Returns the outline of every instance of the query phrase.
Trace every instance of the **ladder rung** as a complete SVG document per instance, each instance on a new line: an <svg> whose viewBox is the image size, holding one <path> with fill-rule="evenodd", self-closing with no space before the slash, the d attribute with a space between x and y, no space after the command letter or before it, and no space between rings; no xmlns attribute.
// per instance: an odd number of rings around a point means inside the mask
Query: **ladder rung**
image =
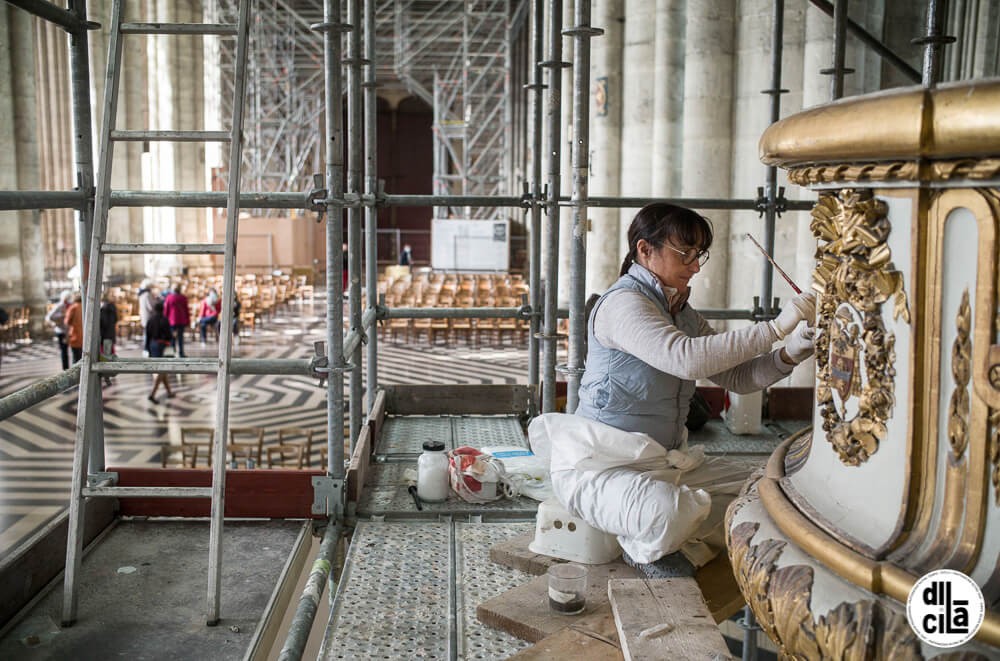
<svg viewBox="0 0 1000 661"><path fill-rule="evenodd" d="M225 244L156 244L144 243L142 244L104 244L102 253L109 254L225 254Z"/></svg>
<svg viewBox="0 0 1000 661"><path fill-rule="evenodd" d="M212 487L165 487L94 487L82 489L82 495L86 497L142 498L212 498Z"/></svg>
<svg viewBox="0 0 1000 661"><path fill-rule="evenodd" d="M237 35L237 24L176 23L122 23L119 31L124 34L155 34L178 35Z"/></svg>
<svg viewBox="0 0 1000 661"><path fill-rule="evenodd" d="M201 358L137 359L120 358L112 361L92 363L92 371L99 374L144 373L171 373L217 374L219 367L219 358Z"/></svg>
<svg viewBox="0 0 1000 661"><path fill-rule="evenodd" d="M230 133L225 131L200 131L196 130L188 131L161 130L153 131L126 130L111 131L111 139L117 141L162 141L185 142L229 142L231 138Z"/></svg>

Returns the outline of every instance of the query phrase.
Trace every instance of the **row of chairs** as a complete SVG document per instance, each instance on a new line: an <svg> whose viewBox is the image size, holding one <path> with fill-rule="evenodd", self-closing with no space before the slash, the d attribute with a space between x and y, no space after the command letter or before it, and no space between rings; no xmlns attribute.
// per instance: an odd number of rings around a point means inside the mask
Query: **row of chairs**
<svg viewBox="0 0 1000 661"><path fill-rule="evenodd" d="M5 322L0 325L0 346L12 346L22 342L30 342L30 308L26 306L19 306L11 309L7 310L7 318Z"/></svg>
<svg viewBox="0 0 1000 661"><path fill-rule="evenodd" d="M306 469L313 468L314 430L297 427L284 427L277 430L276 443L265 445L265 429L261 427L232 427L226 448L228 460L236 465L251 467L268 467ZM188 468L211 467L215 429L210 427L182 427L181 432L181 443L177 445L161 444L161 464L163 468L173 465ZM320 468L326 465L326 442L319 442L316 467Z"/></svg>

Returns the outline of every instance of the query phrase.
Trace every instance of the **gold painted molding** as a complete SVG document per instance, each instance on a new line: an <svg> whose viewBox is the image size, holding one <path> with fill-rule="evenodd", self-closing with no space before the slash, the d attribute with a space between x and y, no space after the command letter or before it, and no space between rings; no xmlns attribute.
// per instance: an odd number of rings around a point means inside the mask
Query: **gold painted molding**
<svg viewBox="0 0 1000 661"><path fill-rule="evenodd" d="M765 468L765 473L755 485L762 505L782 535L804 552L821 563L836 575L872 593L888 596L905 605L909 593L918 577L886 561L872 560L850 549L828 534L799 512L782 491L779 482L784 476L785 453L800 434L793 434L772 453ZM993 647L1000 646L1000 613L987 612L983 623L975 639ZM743 592L755 613L760 617L752 599L762 583L744 585L737 574ZM731 534L731 517L742 507L738 498L727 513L727 535ZM734 553L730 545L730 557ZM774 545L781 542L770 540ZM801 433L810 433L808 428ZM760 607L760 598L755 605Z"/></svg>
<svg viewBox="0 0 1000 661"><path fill-rule="evenodd" d="M921 87L912 87L847 98L805 110L772 124L763 134L759 146L761 160L766 164L788 168L810 164L829 163L866 163L927 160L952 160L994 158L1000 151L1000 114L996 110L1000 105L1000 78L943 85L929 91Z"/></svg>
<svg viewBox="0 0 1000 661"><path fill-rule="evenodd" d="M954 458L962 458L969 443L969 420L971 407L969 390L972 347L970 335L971 325L971 308L969 300L969 291L967 287L963 292L955 322L956 328L956 335L952 348L952 374L954 385L949 405L948 436Z"/></svg>
<svg viewBox="0 0 1000 661"><path fill-rule="evenodd" d="M891 232L886 203L873 197L870 192L844 189L838 195L822 194L813 210L810 228L819 241L814 281L819 289L816 352L817 387L816 398L827 439L845 465L857 466L867 461L887 436L887 425L894 405L895 335L887 330L882 320L882 304L892 299L895 317L909 323L909 310L902 273L895 269L887 241ZM857 399L858 414L847 420L838 408L835 393L840 395L841 402Z"/></svg>

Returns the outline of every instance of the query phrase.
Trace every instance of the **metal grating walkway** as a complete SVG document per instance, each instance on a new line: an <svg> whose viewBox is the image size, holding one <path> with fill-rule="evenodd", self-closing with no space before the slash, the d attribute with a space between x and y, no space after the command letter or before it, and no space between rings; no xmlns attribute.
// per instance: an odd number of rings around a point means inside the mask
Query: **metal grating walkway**
<svg viewBox="0 0 1000 661"><path fill-rule="evenodd" d="M376 462L367 477L364 491L357 508L357 516L384 519L435 519L440 515L475 516L488 520L505 519L533 519L537 508L537 502L525 497L498 500L490 503L476 504L464 502L453 494L445 503L423 503L423 511L418 511L408 489L416 475L417 461L423 441L436 440L443 441L448 450L465 445L477 448L502 446L529 447L517 416L394 416L386 419L374 457Z"/></svg>
<svg viewBox="0 0 1000 661"><path fill-rule="evenodd" d="M490 547L497 542L533 531L533 522L467 523L439 521L431 522L360 522L355 530L331 612L319 659L503 659L529 644L510 635L482 626L475 617L476 605L532 579L530 575L491 563L488 557Z"/></svg>

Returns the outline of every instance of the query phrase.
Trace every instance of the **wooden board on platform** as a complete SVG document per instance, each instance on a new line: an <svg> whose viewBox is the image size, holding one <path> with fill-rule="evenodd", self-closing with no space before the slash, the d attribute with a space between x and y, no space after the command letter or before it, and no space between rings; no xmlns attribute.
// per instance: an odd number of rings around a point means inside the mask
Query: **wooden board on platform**
<svg viewBox="0 0 1000 661"><path fill-rule="evenodd" d="M376 397L368 416L367 423L371 430L372 447L376 446L380 436L386 413L386 394L384 390L378 390Z"/></svg>
<svg viewBox="0 0 1000 661"><path fill-rule="evenodd" d="M574 616L569 616L553 613L548 607L548 578L543 575L477 606L477 618L486 625L506 632L529 642L536 642L568 626L593 626L590 621L611 614L607 586L609 579L636 578L636 571L619 560L613 563L589 566L585 613Z"/></svg>
<svg viewBox="0 0 1000 661"><path fill-rule="evenodd" d="M322 470L269 469L265 470L227 470L225 486L225 516L259 518L325 518L325 514L312 514L312 507L314 496L312 477L324 475ZM106 471L118 473L118 486L155 486L212 487L212 469L167 469L126 466L122 467L109 467ZM121 516L157 516L210 517L211 498L156 498L119 498Z"/></svg>
<svg viewBox="0 0 1000 661"><path fill-rule="evenodd" d="M348 502L360 502L366 478L369 472L372 452L372 426L366 425L362 427L350 461L346 476L347 484L346 493Z"/></svg>
<svg viewBox="0 0 1000 661"><path fill-rule="evenodd" d="M727 554L723 551L707 564L697 570L695 579L706 602L710 613L717 624L731 617L743 608L745 604L745 600L735 579Z"/></svg>
<svg viewBox="0 0 1000 661"><path fill-rule="evenodd" d="M710 562L698 570L695 578L715 622L720 623L731 617L744 607L745 600L733 575L732 569L726 554L721 552ZM533 532L499 542L490 548L490 560L495 563L536 576L544 574L550 566L566 561L532 552L528 547L534 536Z"/></svg>
<svg viewBox="0 0 1000 661"><path fill-rule="evenodd" d="M527 547L534 537L534 532L524 535L508 539L493 545L490 550L490 560L495 563L509 568L516 569L535 576L545 574L548 568L553 565L565 562L566 561L533 552Z"/></svg>
<svg viewBox="0 0 1000 661"><path fill-rule="evenodd" d="M610 612L599 617L591 618L582 625L572 624L540 640L532 646L521 651L508 659L519 661L623 661L623 656L618 641L616 624Z"/></svg>
<svg viewBox="0 0 1000 661"><path fill-rule="evenodd" d="M623 654L627 661L642 659L731 659L727 646L704 601L697 583L693 578L644 579L611 579L608 584L608 592L616 623Z"/></svg>

